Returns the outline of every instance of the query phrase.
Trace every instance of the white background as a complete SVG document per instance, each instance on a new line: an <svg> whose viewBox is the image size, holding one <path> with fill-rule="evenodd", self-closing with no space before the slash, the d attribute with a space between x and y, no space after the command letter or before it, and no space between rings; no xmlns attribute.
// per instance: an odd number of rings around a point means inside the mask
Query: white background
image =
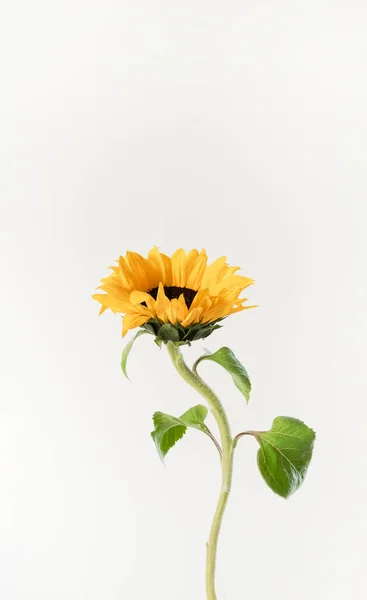
<svg viewBox="0 0 367 600"><path fill-rule="evenodd" d="M206 347L231 346L250 372L254 390L249 408L219 365L203 364L202 373L225 401L234 432L249 428L267 429L277 414L302 418L318 432L313 462L303 488L286 502L273 494L263 482L256 468L256 441L244 437L238 446L233 492L223 526L218 561L218 600L240 600L253 597L289 600L365 598L366 480L366 303L367 9L364 1L310 0L167 1L4 1L0 2L1 108L1 295L0 544L0 593L2 600L204 600L205 543L219 487L219 468L215 450L205 436L191 430L168 456L166 469L161 465L150 437L152 412L162 410L177 415L201 400L176 376L164 349L161 353L150 338L141 337L129 359L130 383L121 376L119 363L122 346L119 317L107 314L98 319L98 306L90 297L111 263L128 249L144 253L155 244L169 254L178 247L206 247L211 259L224 254L257 281L249 296L260 308L233 316L216 335L186 351L190 362Z"/></svg>

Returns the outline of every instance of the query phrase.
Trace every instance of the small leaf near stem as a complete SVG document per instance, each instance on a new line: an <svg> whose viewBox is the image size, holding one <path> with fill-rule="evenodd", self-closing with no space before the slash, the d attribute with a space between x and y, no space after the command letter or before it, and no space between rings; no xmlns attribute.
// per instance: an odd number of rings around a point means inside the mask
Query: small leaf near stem
<svg viewBox="0 0 367 600"><path fill-rule="evenodd" d="M156 412L153 416L154 430L151 434L156 446L157 451L163 463L167 453L186 432L188 427L200 430L208 436L214 443L221 457L221 449L219 444L209 429L204 422L209 410L204 405L198 405L193 407L177 418L161 412Z"/></svg>
<svg viewBox="0 0 367 600"><path fill-rule="evenodd" d="M161 412L156 412L153 416L154 429L151 435L155 443L157 451L163 463L167 453L174 445L177 441L183 437L187 430L187 428L179 419Z"/></svg>
<svg viewBox="0 0 367 600"><path fill-rule="evenodd" d="M274 492L282 497L287 498L298 489L303 482L312 457L313 445L316 433L299 420L289 417L276 417L273 422L272 428L268 431L248 431L240 433L234 438L233 446L235 448L240 438L245 435L250 435L256 438L260 446L258 453L258 466L261 474L267 484Z"/></svg>
<svg viewBox="0 0 367 600"><path fill-rule="evenodd" d="M251 388L250 380L247 372L245 368L238 360L231 349L227 347L222 347L213 354L207 353L197 359L193 366L193 371L196 372L198 364L204 360L210 360L218 363L231 374L233 381L236 386L245 397L247 402L249 401Z"/></svg>

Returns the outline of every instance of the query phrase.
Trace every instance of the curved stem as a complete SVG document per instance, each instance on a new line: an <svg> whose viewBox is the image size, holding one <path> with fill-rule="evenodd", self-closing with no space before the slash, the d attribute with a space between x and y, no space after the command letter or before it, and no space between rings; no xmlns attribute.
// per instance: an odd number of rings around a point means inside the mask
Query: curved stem
<svg viewBox="0 0 367 600"><path fill-rule="evenodd" d="M203 380L194 369L192 370L186 365L179 347L171 342L167 342L167 349L176 369L183 379L203 396L208 403L211 411L217 422L221 437L222 453L222 481L221 490L216 509L207 545L206 576L206 586L207 600L216 600L215 583L216 558L218 541L223 515L227 504L228 498L231 488L233 465L233 442L228 419L223 406L219 399L211 389Z"/></svg>

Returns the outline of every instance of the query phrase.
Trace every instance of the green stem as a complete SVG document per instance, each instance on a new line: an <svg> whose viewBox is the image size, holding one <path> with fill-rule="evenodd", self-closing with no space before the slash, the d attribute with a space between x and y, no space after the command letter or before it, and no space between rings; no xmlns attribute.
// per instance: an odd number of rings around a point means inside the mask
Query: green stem
<svg viewBox="0 0 367 600"><path fill-rule="evenodd" d="M222 453L222 481L221 490L214 517L207 545L206 576L206 586L207 600L216 600L215 583L216 558L218 541L223 515L227 504L228 498L231 488L233 465L233 442L228 419L223 406L218 397L196 372L196 367L192 370L186 365L179 347L169 341L166 346L175 367L184 380L201 394L205 398L208 403L212 413L217 422L221 437Z"/></svg>

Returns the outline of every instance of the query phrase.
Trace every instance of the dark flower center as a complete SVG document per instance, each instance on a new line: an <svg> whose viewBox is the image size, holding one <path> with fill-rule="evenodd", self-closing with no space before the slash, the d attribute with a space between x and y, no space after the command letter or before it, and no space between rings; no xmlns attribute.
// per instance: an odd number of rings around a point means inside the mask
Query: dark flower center
<svg viewBox="0 0 367 600"><path fill-rule="evenodd" d="M189 309L197 293L198 292L188 288L184 288L175 286L165 286L164 289L166 295L169 300L171 300L175 298L179 298L181 294L183 294L188 309ZM158 286L148 291L148 292L156 301L158 292Z"/></svg>

